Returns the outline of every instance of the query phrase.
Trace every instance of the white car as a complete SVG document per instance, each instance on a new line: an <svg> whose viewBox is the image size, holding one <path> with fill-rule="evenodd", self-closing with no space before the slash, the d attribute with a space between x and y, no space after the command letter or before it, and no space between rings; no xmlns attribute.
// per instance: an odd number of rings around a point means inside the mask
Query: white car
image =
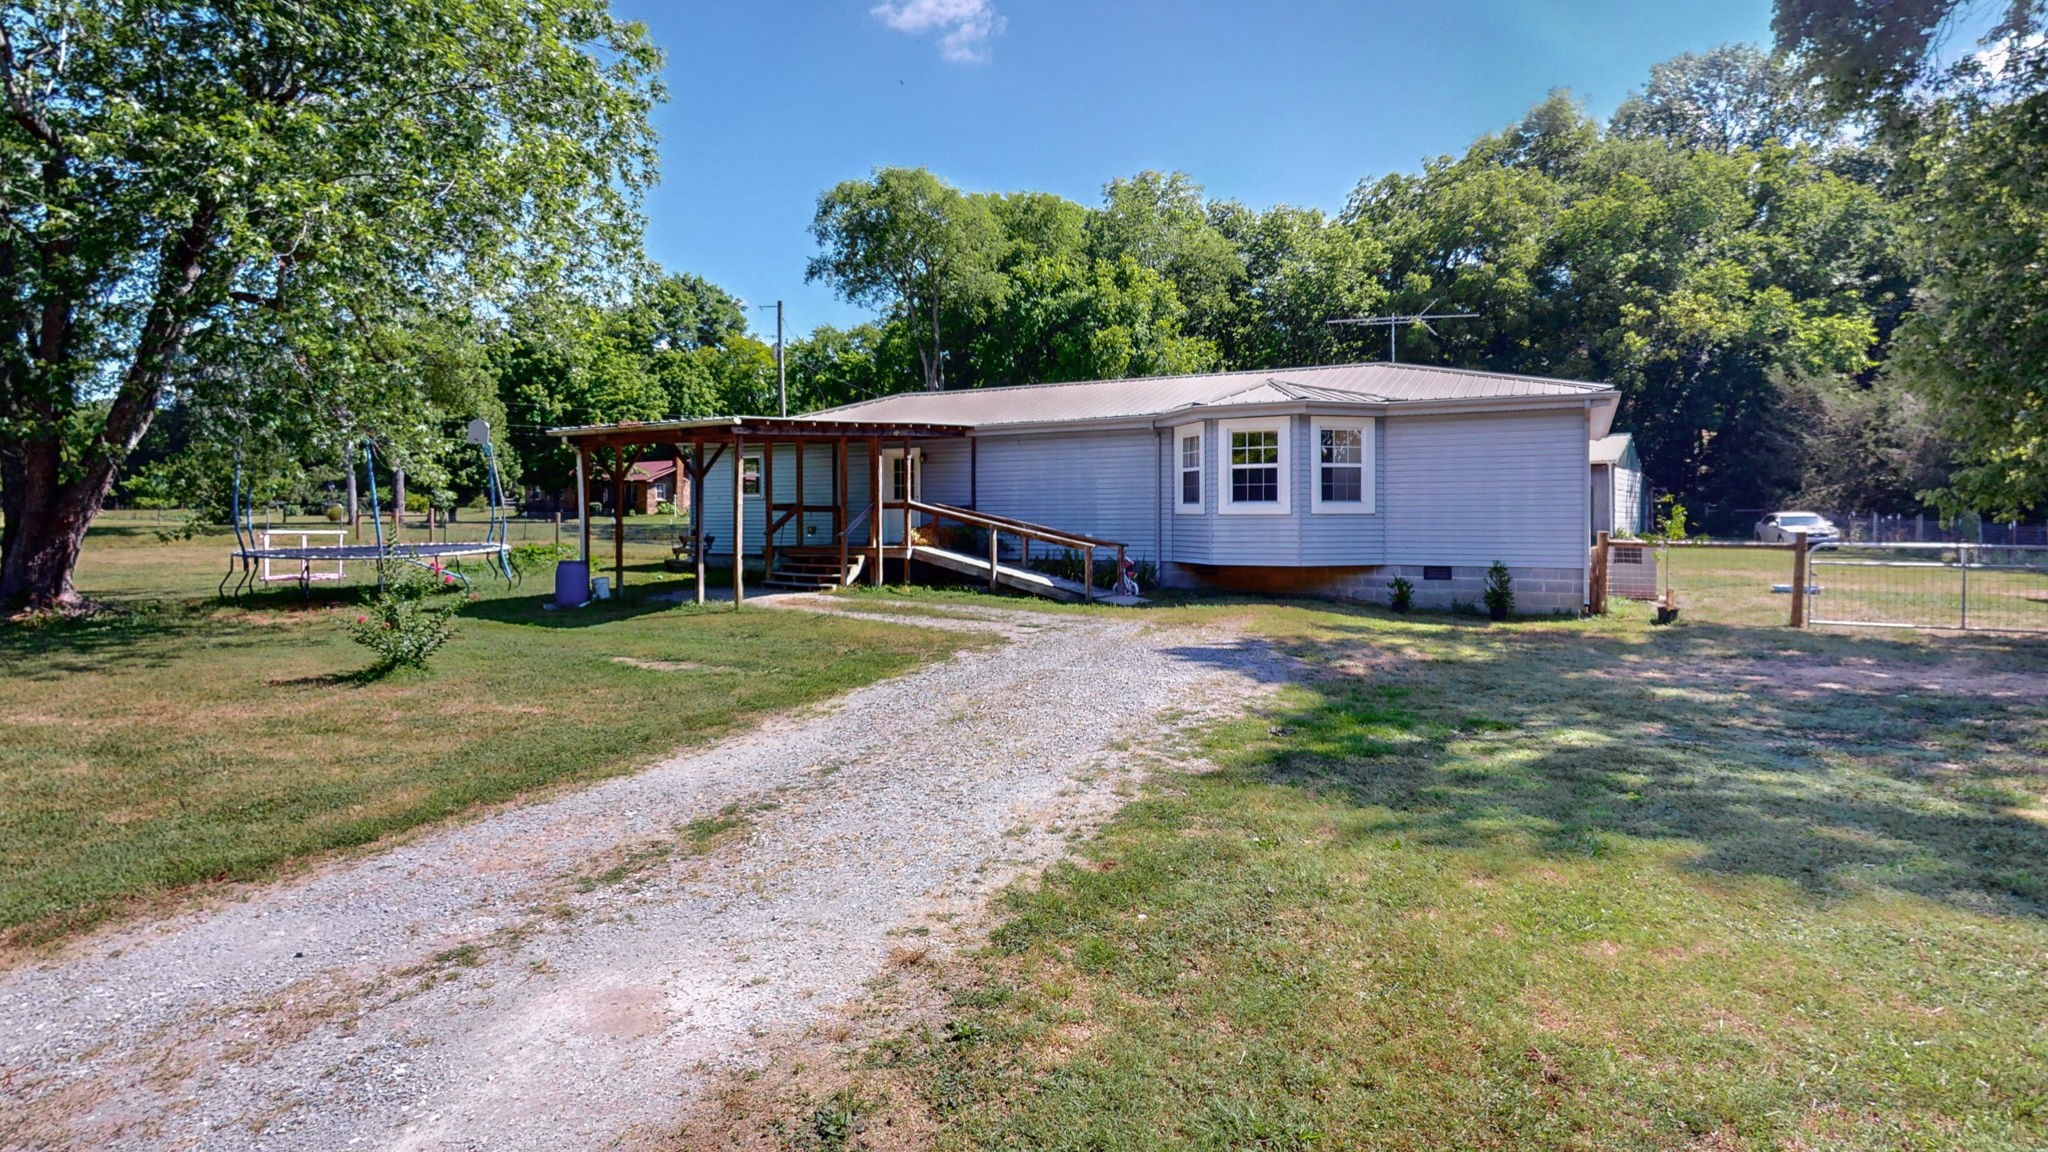
<svg viewBox="0 0 2048 1152"><path fill-rule="evenodd" d="M1799 535L1804 535L1812 548L1836 547L1842 538L1839 528L1825 517L1816 513L1800 511L1783 511L1769 514L1755 524L1754 533L1756 542L1771 544L1792 544Z"/></svg>

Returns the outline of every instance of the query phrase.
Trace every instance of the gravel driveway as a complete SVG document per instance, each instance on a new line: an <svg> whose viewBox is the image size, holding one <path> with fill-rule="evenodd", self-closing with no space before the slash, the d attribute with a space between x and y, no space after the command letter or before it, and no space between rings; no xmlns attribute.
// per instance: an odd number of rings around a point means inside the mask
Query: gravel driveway
<svg viewBox="0 0 2048 1152"><path fill-rule="evenodd" d="M1234 708L1283 674L1278 661L1231 634L1147 627L1142 616L1078 616L949 607L969 619L891 620L1003 632L1008 642L851 693L834 705L579 791L438 830L372 856L335 863L228 904L90 938L50 962L0 975L0 1148L557 1149L605 1147L674 1118L713 1072L752 1061L762 1038L800 1028L861 993L907 930L974 907L1001 881L1059 855L1072 829L1112 810L1130 781L1123 747L1143 747L1201 713ZM782 605L844 612L846 602L787 597Z"/></svg>

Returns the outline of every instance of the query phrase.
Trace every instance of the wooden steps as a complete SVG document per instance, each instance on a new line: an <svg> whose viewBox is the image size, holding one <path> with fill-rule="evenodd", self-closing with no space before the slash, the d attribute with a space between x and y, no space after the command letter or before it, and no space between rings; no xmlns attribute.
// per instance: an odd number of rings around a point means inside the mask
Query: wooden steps
<svg viewBox="0 0 2048 1152"><path fill-rule="evenodd" d="M764 582L769 586L789 589L820 590L840 587L855 581L864 567L864 556L857 554L849 556L846 567L841 568L837 549L778 549L775 558L775 567Z"/></svg>

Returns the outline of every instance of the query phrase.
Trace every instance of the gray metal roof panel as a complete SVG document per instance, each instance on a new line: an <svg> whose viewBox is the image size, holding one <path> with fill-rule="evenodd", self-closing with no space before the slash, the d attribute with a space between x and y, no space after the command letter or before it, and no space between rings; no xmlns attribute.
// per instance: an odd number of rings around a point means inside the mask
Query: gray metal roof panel
<svg viewBox="0 0 2048 1152"><path fill-rule="evenodd" d="M1580 396L1613 392L1602 384L1417 365L1378 363L1031 385L938 392L901 393L811 414L815 419L928 421L983 426L1157 417L1194 408L1312 399L1327 402L1389 403L1545 396Z"/></svg>

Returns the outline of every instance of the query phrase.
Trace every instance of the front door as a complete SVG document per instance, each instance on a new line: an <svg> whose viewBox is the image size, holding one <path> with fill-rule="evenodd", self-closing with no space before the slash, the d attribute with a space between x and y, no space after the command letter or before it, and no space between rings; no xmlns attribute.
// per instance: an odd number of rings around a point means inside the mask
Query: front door
<svg viewBox="0 0 2048 1152"><path fill-rule="evenodd" d="M921 501L921 449L912 448L907 455L903 449L885 449L882 454L886 479L885 502ZM898 507L884 510L882 520L884 544L895 545L903 544L907 510Z"/></svg>

